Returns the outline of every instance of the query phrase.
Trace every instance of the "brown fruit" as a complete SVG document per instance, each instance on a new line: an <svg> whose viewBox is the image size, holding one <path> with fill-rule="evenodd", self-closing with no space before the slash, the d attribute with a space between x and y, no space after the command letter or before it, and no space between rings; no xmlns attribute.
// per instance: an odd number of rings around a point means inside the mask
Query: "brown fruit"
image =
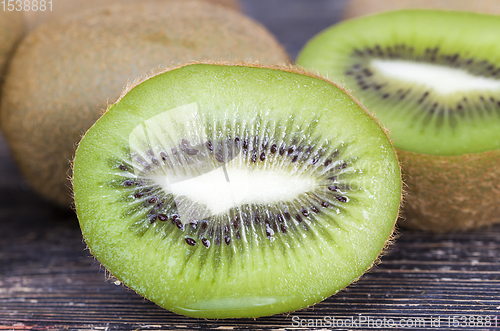
<svg viewBox="0 0 500 331"><path fill-rule="evenodd" d="M167 5L158 6L157 2L134 4L116 5L92 11L40 26L27 36L14 56L11 70L5 82L5 96L1 109L1 124L11 148L12 153L21 170L34 189L48 199L66 206L72 202L69 186L70 161L73 157L75 146L85 131L97 120L109 104L116 100L125 86L141 76L163 67L195 60L258 61L265 64L288 63L288 56L272 35L261 25L235 11L203 2L170 0Z"/></svg>
<svg viewBox="0 0 500 331"><path fill-rule="evenodd" d="M0 86L2 84L9 60L15 47L25 32L25 25L22 13L14 11L13 12L0 10Z"/></svg>
<svg viewBox="0 0 500 331"><path fill-rule="evenodd" d="M43 11L39 10L36 11L32 10L23 12L29 31L35 28L39 25L45 22L50 22L64 17L65 16L80 12L83 10L95 10L101 7L119 3L120 4L125 4L138 3L137 0L70 0L52 0L52 5L47 4L47 9ZM240 5L238 0L203 0L208 2L236 10L240 10ZM156 2L161 5L168 5L168 0L141 0L141 2L147 1Z"/></svg>
<svg viewBox="0 0 500 331"><path fill-rule="evenodd" d="M500 205L491 202L500 200L500 189L499 185L500 173L500 149L486 152L453 156L442 156L418 154L401 150L396 150L403 168L403 172L412 176L406 175L405 180L410 197L406 199L404 211L406 220L401 224L406 227L437 232L464 230L500 222Z"/></svg>

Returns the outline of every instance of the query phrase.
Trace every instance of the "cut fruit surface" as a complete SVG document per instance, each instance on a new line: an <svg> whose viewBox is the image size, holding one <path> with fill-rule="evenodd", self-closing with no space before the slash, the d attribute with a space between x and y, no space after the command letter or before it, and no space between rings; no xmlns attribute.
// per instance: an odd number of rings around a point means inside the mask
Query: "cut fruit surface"
<svg viewBox="0 0 500 331"><path fill-rule="evenodd" d="M500 46L497 33L500 29L500 17L475 13L429 10L400 10L347 21L326 30L311 40L300 53L297 63L311 70L315 70L335 81L343 82L389 131L406 175L405 182L408 194L405 205L405 225L423 230L442 231L463 230L500 222L500 191L498 185L500 173Z"/></svg>
<svg viewBox="0 0 500 331"><path fill-rule="evenodd" d="M497 32L500 27L500 17L462 12L419 10L406 10L385 13L345 22L326 30L314 38L304 47L297 61L299 65L315 70L335 81L344 82L363 103L389 129L396 148L417 153L436 155L456 155L500 149L500 45L497 40Z"/></svg>
<svg viewBox="0 0 500 331"><path fill-rule="evenodd" d="M361 276L375 261L390 238L398 213L401 194L400 168L395 153L385 133L372 117L344 90L326 80L289 68L270 68L239 65L194 64L174 69L152 77L131 89L97 121L81 141L74 162L74 191L76 207L83 234L94 256L116 277L145 297L176 313L203 318L254 317L296 310L318 302L335 293Z"/></svg>

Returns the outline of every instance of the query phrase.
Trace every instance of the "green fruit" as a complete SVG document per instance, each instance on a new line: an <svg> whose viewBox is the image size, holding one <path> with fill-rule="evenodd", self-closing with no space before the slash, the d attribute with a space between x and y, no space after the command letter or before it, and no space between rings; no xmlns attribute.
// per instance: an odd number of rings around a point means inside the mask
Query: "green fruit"
<svg viewBox="0 0 500 331"><path fill-rule="evenodd" d="M500 47L496 32L500 27L500 17L473 13L424 10L406 10L385 13L345 22L324 31L310 41L302 50L297 61L299 65L316 70L336 81L343 81L388 130L397 150L401 151L401 160L408 177L409 196L407 200L408 224L418 228L437 231L464 229L500 221L500 190L498 190L500 143Z"/></svg>
<svg viewBox="0 0 500 331"><path fill-rule="evenodd" d="M390 238L398 212L401 194L400 168L392 146L384 131L352 97L333 83L291 68L282 69L237 65L193 64L168 71L148 79L131 89L99 119L85 135L76 152L73 183L76 209L84 237L93 255L116 277L137 292L161 306L180 314L204 318L258 317L299 309L321 301L354 281L370 268Z"/></svg>
<svg viewBox="0 0 500 331"><path fill-rule="evenodd" d="M69 181L70 171L69 160L73 159L75 145L84 133L99 117L109 104L117 99L124 87L135 79L152 71L179 63L197 60L258 61L269 64L288 63L288 57L274 37L261 25L235 11L204 2L182 0L178 1L171 0L162 5L157 2L117 5L101 8L40 26L24 39L13 59L11 69L5 83L4 98L1 108L1 123L14 157L23 173L35 190L48 199L66 207L72 202Z"/></svg>

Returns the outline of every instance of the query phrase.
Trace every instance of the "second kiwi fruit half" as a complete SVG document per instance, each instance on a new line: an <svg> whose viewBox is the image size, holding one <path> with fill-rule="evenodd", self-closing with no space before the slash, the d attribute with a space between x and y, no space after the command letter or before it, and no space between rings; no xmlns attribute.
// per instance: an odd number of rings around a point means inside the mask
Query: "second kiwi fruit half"
<svg viewBox="0 0 500 331"><path fill-rule="evenodd" d="M115 3L107 7L102 7L39 26L24 39L13 58L10 70L5 82L4 97L1 106L1 124L15 160L34 189L48 199L64 206L69 206L72 201L70 190L70 161L73 157L75 145L84 133L100 116L110 102L116 100L125 86L135 79L160 68L195 60L256 61L268 64L288 63L288 56L273 36L261 25L238 12L202 1L178 0L166 0L122 5Z"/></svg>
<svg viewBox="0 0 500 331"><path fill-rule="evenodd" d="M403 224L415 228L437 231L460 230L500 222L500 44L498 40L500 16L462 12L427 10L401 10L347 21L324 31L310 41L302 50L298 59L299 65L316 70L335 81L343 82L353 93L389 130L407 176L408 195L405 205L407 220Z"/></svg>
<svg viewBox="0 0 500 331"><path fill-rule="evenodd" d="M357 279L372 266L390 239L398 213L401 196L401 181L399 164L387 134L356 100L336 85L319 77L291 68L198 63L170 70L152 77L132 88L95 123L79 144L74 162L74 185L75 205L84 237L93 255L116 277L128 286L161 306L180 314L204 318L256 317L296 310L316 303L335 293Z"/></svg>

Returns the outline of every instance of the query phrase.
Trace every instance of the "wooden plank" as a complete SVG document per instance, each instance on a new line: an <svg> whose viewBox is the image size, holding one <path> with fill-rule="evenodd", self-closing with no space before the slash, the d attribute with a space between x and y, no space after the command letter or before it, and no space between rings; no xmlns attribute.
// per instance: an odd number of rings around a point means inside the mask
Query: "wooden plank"
<svg viewBox="0 0 500 331"><path fill-rule="evenodd" d="M148 301L121 285L116 285L85 247L74 212L61 210L47 203L31 192L17 170L9 154L4 141L0 137L0 330L44 330L49 329L116 330L187 330L238 330L242 329L263 330L277 329L294 330L327 327L329 322L336 321L338 330L357 329L394 329L386 322L392 319L406 329L414 322L413 329L423 330L448 329L475 330L491 330L500 327L500 292L500 226L458 234L432 234L421 232L402 231L396 243L382 259L382 263L346 289L314 306L297 312L255 319L215 320L200 320L177 315L163 309ZM316 0L247 0L242 2L244 9L272 29L294 57L303 43L314 33L338 20L344 1ZM418 318L423 318L423 324L418 324ZM378 322L387 323L378 328ZM366 324L369 317L373 324Z"/></svg>

